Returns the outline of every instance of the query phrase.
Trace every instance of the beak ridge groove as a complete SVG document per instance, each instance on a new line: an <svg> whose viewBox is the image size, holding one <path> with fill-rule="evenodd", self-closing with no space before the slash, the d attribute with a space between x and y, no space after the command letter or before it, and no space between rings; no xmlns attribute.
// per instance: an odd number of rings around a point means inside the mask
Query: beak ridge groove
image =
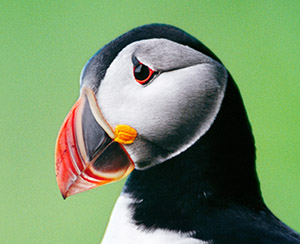
<svg viewBox="0 0 300 244"><path fill-rule="evenodd" d="M94 188L98 186L122 179L128 175L134 168L134 164L124 147L120 143L126 144L133 143L137 134L135 130L129 126L125 125L117 126L119 132L115 134L108 123L104 119L98 106L94 94L91 89L83 88L80 98L76 102L67 116L59 132L56 144L55 160L56 162L56 176L58 185L64 199L71 195ZM123 138L121 141L117 138Z"/></svg>

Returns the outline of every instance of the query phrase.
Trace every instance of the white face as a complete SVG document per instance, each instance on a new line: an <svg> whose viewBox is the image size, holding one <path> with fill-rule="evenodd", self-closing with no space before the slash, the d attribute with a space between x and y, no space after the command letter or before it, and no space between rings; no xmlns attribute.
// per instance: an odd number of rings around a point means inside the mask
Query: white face
<svg viewBox="0 0 300 244"><path fill-rule="evenodd" d="M189 47L164 39L149 39L135 42L125 47L114 60L109 67L96 95L99 106L106 120L113 128L120 124L126 124L136 129L138 136L133 144L124 146L135 163L137 169L143 169L160 163L181 153L195 143L211 126L219 110L223 98L227 80L227 71L223 66L209 57ZM145 65L158 72L157 76L146 85L139 84L134 78L132 57L134 56Z"/></svg>

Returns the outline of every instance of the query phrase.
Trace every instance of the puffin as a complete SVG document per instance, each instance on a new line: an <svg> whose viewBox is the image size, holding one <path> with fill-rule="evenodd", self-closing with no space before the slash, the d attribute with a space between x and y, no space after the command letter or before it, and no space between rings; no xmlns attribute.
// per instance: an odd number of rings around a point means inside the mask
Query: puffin
<svg viewBox="0 0 300 244"><path fill-rule="evenodd" d="M254 138L240 92L230 73L214 53L193 36L174 26L163 24L150 24L135 28L120 36L104 46L87 62L81 73L79 98L67 116L59 132L56 143L55 160L56 179L63 198L109 183L128 177L111 215L107 228L101 243L106 244L236 244L300 244L300 235L277 218L264 203L255 166L255 145Z"/></svg>

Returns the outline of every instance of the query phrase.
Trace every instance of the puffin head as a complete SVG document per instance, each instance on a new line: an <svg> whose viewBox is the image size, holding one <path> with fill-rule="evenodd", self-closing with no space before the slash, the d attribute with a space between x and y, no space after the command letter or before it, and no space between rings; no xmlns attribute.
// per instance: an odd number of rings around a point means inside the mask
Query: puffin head
<svg viewBox="0 0 300 244"><path fill-rule="evenodd" d="M135 168L139 170L146 170L179 155L195 144L210 128L214 122L222 104L228 79L228 73L226 69L215 56L200 42L180 29L169 25L153 24L133 29L104 46L89 60L83 69L80 81L80 96L68 115L59 133L56 146L56 174L59 187L64 198L71 195L111 182L124 178Z"/></svg>

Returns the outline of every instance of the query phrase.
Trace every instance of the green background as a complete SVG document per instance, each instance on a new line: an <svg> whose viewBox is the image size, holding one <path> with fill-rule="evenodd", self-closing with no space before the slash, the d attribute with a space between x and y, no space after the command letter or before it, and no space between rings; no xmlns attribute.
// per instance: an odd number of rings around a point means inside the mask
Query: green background
<svg viewBox="0 0 300 244"><path fill-rule="evenodd" d="M170 1L0 1L0 41L1 117L1 166L0 243L6 244L11 243L99 243L103 234L112 208L124 181L99 188L63 200L56 184L54 168L54 150L57 133L67 113L78 97L80 72L86 61L102 46L119 35L139 25L156 22L173 24L185 30L199 39L215 52L231 72L241 91L253 128L256 139L257 153L257 168L265 201L274 213L290 226L300 232L300 120L300 67L300 1L193 1L174 0Z"/></svg>

